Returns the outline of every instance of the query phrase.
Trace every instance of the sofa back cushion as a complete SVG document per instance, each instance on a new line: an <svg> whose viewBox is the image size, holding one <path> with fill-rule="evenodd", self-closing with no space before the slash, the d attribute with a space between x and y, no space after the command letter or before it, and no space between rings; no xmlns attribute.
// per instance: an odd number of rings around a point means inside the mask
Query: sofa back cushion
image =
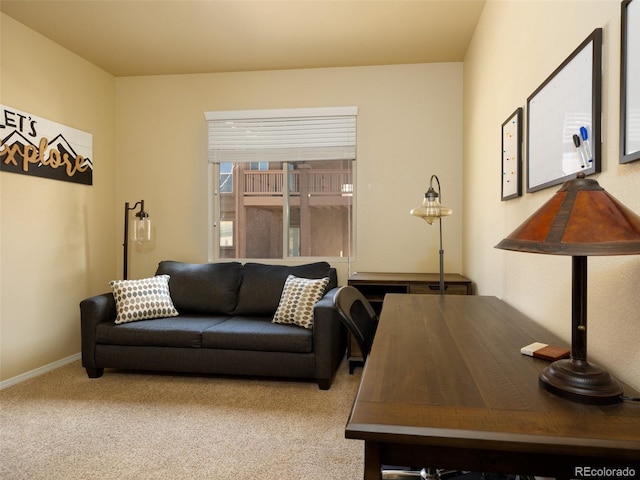
<svg viewBox="0 0 640 480"><path fill-rule="evenodd" d="M326 262L317 262L309 264L294 266L272 265L253 263L246 263L243 268L242 283L239 290L238 301L234 314L250 316L273 316L279 304L284 285L288 276L292 275L302 278L320 279L328 276L330 280L326 291L338 285L336 271Z"/></svg>
<svg viewBox="0 0 640 480"><path fill-rule="evenodd" d="M242 276L242 265L238 262L230 262L194 264L172 261L161 261L158 266L157 275L164 274L169 275L169 289L171 297L176 308L181 313L204 314L232 314L236 307L239 289Z"/></svg>

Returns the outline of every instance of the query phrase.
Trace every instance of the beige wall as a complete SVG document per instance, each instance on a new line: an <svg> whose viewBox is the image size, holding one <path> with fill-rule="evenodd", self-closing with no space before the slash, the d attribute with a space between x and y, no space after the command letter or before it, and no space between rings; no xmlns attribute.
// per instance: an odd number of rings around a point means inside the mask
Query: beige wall
<svg viewBox="0 0 640 480"><path fill-rule="evenodd" d="M500 202L500 172L501 124L519 106L526 107L526 99L596 27L604 28L602 173L595 177L606 190L636 212L640 212L640 162L623 166L618 163L619 120L620 4L618 0L580 2L574 1L498 1L488 0L464 63L464 230L463 269L477 284L479 293L502 298L569 341L571 309L571 258L500 251L492 248L556 192L557 186L506 202ZM589 262L589 359L604 364L624 381L640 389L640 317L640 297L637 286L640 273L640 257L590 257Z"/></svg>
<svg viewBox="0 0 640 480"><path fill-rule="evenodd" d="M0 382L77 354L80 350L79 313L78 304L83 297L106 290L108 280L115 275L114 225L115 157L115 82L113 77L0 13L0 103L93 134L94 186L89 186L4 172L0 173L1 244L0 249Z"/></svg>
<svg viewBox="0 0 640 480"><path fill-rule="evenodd" d="M117 206L143 198L154 223L155 239L151 245L133 246L129 259L130 279L154 274L158 261L165 259L204 262L208 260L207 133L204 111L215 110L339 106L358 106L357 215L357 260L351 264L351 271L438 271L438 228L409 215L409 211L421 202L431 174L437 174L442 184L444 203L457 213L445 220L445 267L447 271L461 272L462 132L462 63L343 68L288 71L117 78ZM346 279L348 265L336 263L343 283Z"/></svg>

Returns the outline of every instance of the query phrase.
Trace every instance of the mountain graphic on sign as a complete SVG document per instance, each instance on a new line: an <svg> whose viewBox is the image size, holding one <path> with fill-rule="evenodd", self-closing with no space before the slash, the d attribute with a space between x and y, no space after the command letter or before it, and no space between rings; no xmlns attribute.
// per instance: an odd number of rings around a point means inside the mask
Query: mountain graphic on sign
<svg viewBox="0 0 640 480"><path fill-rule="evenodd" d="M76 158L77 154L69 143L61 133L49 142L45 153L44 158L48 158L50 150L55 149L59 151L63 156L66 152L70 158ZM93 165L91 159L86 158L82 165L88 165L91 170L93 170Z"/></svg>
<svg viewBox="0 0 640 480"><path fill-rule="evenodd" d="M68 154L71 159L75 159L77 156L76 152L62 134L58 134L53 140L49 141L45 152L41 152L41 158L49 158L50 152L53 148L62 154ZM2 140L2 144L11 145L17 143L24 147L28 145L35 147L37 147L33 142L19 132L15 130L13 132ZM93 170L92 159L86 158L82 165L88 165L91 170ZM42 166L41 162L38 166Z"/></svg>
<svg viewBox="0 0 640 480"><path fill-rule="evenodd" d="M18 131L14 130L13 132L2 140L2 144L11 145L15 143L19 143L22 146L30 145L35 147L35 144L33 143Z"/></svg>
<svg viewBox="0 0 640 480"><path fill-rule="evenodd" d="M53 139L49 141L46 134L37 137L29 138L14 127L13 130L6 133L0 130L4 137L0 139L0 170L2 171L87 185L93 185L93 164L91 159L77 154L73 146L62 133L56 135ZM74 144L83 152L87 152L91 155L91 141L86 145ZM0 129L6 126L0 125ZM75 133L69 133L74 137Z"/></svg>

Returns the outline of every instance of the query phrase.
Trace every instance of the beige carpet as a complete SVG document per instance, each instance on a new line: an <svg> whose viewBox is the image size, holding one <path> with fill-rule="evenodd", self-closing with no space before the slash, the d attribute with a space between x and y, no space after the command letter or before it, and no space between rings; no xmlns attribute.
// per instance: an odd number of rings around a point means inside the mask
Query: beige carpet
<svg viewBox="0 0 640 480"><path fill-rule="evenodd" d="M78 361L46 374L0 391L0 476L3 480L26 479L119 479L268 479L356 480L362 478L363 442L344 439L344 430L362 370L350 376L344 360L330 390L322 391L313 383L274 380L123 373L108 369L101 379L89 379Z"/></svg>

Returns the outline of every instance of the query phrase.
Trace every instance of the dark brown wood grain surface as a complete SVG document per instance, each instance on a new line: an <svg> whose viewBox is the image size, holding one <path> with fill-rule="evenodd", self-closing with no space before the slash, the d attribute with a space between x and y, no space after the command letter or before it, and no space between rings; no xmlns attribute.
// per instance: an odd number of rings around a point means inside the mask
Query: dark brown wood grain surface
<svg viewBox="0 0 640 480"><path fill-rule="evenodd" d="M557 397L537 386L539 373L549 362L520 354L520 348L534 342L570 347L560 339L506 303L494 297L474 296L443 296L388 294L385 300L373 348L362 375L361 383L346 429L346 438L365 440L365 479L378 479L380 464L426 466L488 472L552 476L559 478L580 478L575 468L635 468L635 478L640 479L640 403L627 401L608 406L584 405ZM638 396L637 392L625 386L625 395Z"/></svg>

